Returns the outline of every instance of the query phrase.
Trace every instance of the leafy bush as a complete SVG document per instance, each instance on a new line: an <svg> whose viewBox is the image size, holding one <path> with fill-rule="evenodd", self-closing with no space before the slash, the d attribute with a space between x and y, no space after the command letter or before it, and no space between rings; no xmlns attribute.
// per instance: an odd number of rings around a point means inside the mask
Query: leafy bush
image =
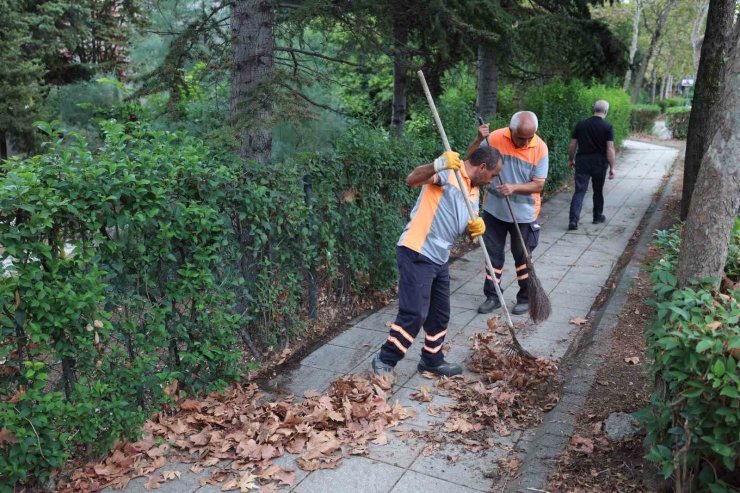
<svg viewBox="0 0 740 493"><path fill-rule="evenodd" d="M690 107L671 107L666 110L666 125L672 132L674 138L680 139L684 139L687 137L688 133L689 118L691 109Z"/></svg>
<svg viewBox="0 0 740 493"><path fill-rule="evenodd" d="M634 132L646 133L650 133L653 129L655 121L661 115L661 108L657 105L647 105L633 105L630 120L630 130Z"/></svg>
<svg viewBox="0 0 740 493"><path fill-rule="evenodd" d="M658 100L657 104L660 108L661 112L665 113L668 108L680 107L684 107L690 105L690 100L682 97L672 97L674 98L669 98Z"/></svg>
<svg viewBox="0 0 740 493"><path fill-rule="evenodd" d="M4 164L0 194L0 229L3 269L0 285L2 344L0 348L0 414L6 432L14 438L0 453L0 479L12 483L32 478L43 481L55 467L76 450L103 452L118 438L135 436L150 406L165 401L164 386L177 380L184 389L195 390L216 387L238 375L238 323L230 281L221 273L221 262L229 256L230 226L219 206L232 189L239 171L222 166L202 145L182 135L154 131L141 124L103 123L104 143L95 155L84 138L73 135L57 140L58 128L44 124L45 133L54 138L44 154L23 160L13 159Z"/></svg>
<svg viewBox="0 0 740 493"><path fill-rule="evenodd" d="M698 487L702 490L728 491L731 486L738 487L736 469L740 439L740 409L738 365L740 355L739 302L740 290L735 289L727 294L716 293L700 285L677 289L675 273L680 242L680 231L676 229L657 233L656 243L663 257L655 263L651 278L656 299L657 320L647 332L648 354L653 361L651 371L656 381L656 389L652 395L650 406L637 415L647 427L648 459L658 463L666 477L672 476L688 491Z"/></svg>
<svg viewBox="0 0 740 493"><path fill-rule="evenodd" d="M581 119L587 118L592 115L592 104L600 98L609 101L610 109L607 119L613 126L616 140L615 145L619 146L624 138L628 136L631 107L628 95L620 89L596 85L588 88L578 80L567 83L557 80L540 87L533 87L525 94L523 107L536 113L539 119L539 128L538 133L549 146L550 170L546 186L548 191L556 190L573 174L568 165L568 149L574 125Z"/></svg>

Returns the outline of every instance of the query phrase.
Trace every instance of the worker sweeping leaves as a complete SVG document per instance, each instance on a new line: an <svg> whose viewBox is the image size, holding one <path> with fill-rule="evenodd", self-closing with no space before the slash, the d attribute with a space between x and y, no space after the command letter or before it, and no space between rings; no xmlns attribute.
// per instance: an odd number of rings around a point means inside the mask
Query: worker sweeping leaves
<svg viewBox="0 0 740 493"><path fill-rule="evenodd" d="M467 231L473 239L483 234L486 228L480 218L470 219L466 200L477 212L479 200L479 187L488 185L502 170L503 162L500 153L493 147L476 149L464 163L456 152L446 152L432 163L417 167L405 178L408 186L421 186L422 189L410 218L397 244L397 263L399 270L399 310L386 341L372 362L373 371L379 375L392 374L393 368L405 355L422 326L425 334L418 370L445 376L459 375L463 369L458 365L445 361L442 349L450 316L450 281L448 268L450 252L457 237ZM460 171L469 191L466 197L458 185L454 173Z"/></svg>

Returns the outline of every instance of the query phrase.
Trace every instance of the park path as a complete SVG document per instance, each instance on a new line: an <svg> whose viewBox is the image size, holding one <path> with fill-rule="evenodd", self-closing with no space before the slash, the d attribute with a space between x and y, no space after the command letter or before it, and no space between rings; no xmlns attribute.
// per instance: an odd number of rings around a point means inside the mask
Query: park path
<svg viewBox="0 0 740 493"><path fill-rule="evenodd" d="M524 347L537 355L553 359L563 359L580 329L569 321L574 318L586 316L646 213L677 155L677 149L627 139L617 158L617 177L605 184L605 224L591 225L591 193L587 194L578 231L567 231L570 193L560 192L542 205L540 243L534 253L536 272L552 301L553 315L545 322L535 326L524 316L513 316L514 322L524 324L518 335ZM535 429L497 438L499 446L474 453L457 444L446 443L429 455L421 454L426 442L420 439L400 439L390 432L387 445L370 445L368 456L347 456L338 468L306 472L295 466L295 456L287 455L274 462L296 470L296 483L286 492L389 493L415 492L436 493L490 491L498 459L510 456L525 457L532 447L542 447L542 442L533 440ZM393 321L397 305L392 304L353 322L349 328L304 358L296 368L282 374L271 383L270 392L288 392L300 396L307 390L325 391L334 379L344 374L368 372L371 359L387 336L386 322ZM464 364L470 353L469 339L476 332L485 331L488 315L479 315L475 309L483 299L482 286L484 275L482 254L477 248L450 265L452 317L448 329L448 360ZM398 367L392 400L417 410L416 418L405 422L398 428L424 430L446 419L446 414L431 415L426 411L429 404L438 406L450 403L450 398L433 392L432 403L421 403L409 397L423 385L433 386L415 370L421 345L417 340ZM162 484L159 492L208 493L221 491L220 485L200 485L200 480L208 477L209 470L193 475L186 464L168 464L167 469L182 471L181 479ZM511 304L518 288L514 283L511 255L507 254L504 278L505 297ZM137 478L129 483L125 491L132 493L144 492L145 478Z"/></svg>

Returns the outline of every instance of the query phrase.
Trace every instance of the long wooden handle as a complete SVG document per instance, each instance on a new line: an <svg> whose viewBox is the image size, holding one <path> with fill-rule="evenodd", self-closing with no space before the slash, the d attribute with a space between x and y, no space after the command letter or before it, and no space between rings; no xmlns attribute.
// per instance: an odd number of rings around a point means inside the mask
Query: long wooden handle
<svg viewBox="0 0 740 493"><path fill-rule="evenodd" d="M510 315L493 268L483 237L482 235L478 237L479 244L483 252L487 270L493 280L497 296L506 315L506 322L513 335L513 324L511 320ZM449 143L433 99L430 92L423 73L420 69L417 73L419 78L439 133L442 139L445 151L451 151ZM470 202L467 188L459 170L455 170L455 175L460 189L464 197L471 221L476 218Z"/></svg>

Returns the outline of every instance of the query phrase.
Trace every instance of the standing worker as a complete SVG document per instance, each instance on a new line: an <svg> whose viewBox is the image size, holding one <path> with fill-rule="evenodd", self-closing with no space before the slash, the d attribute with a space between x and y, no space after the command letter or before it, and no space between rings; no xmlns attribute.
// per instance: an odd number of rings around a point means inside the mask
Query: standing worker
<svg viewBox="0 0 740 493"><path fill-rule="evenodd" d="M515 240L516 232L512 229L518 225L530 255L538 243L540 227L537 222L541 201L540 193L544 188L549 166L547 145L536 133L538 126L537 116L531 111L520 111L513 115L507 128L498 129L491 133L488 124L479 125L477 138L468 148L468 155L478 149L495 148L502 154L504 166L500 176L503 183L497 186L491 185L487 190L482 217L486 226L484 239L499 286L505 259L505 246L507 234L511 235L511 249L515 262L516 273L519 287L512 313L521 314L527 313L529 308L529 274L526 257L519 241ZM489 313L502 306L496 293L493 279L487 271L483 289L486 298L478 309L479 313ZM505 196L509 198L516 220L516 226L507 207Z"/></svg>
<svg viewBox="0 0 740 493"><path fill-rule="evenodd" d="M469 200L474 210L478 211L479 187L489 184L500 171L503 165L500 154L492 149L481 149L470 156L469 160L461 161L459 153L448 151L431 163L419 166L406 177L408 186L423 186L416 203L397 245L397 263L399 270L399 310L386 341L371 363L375 374L392 374L393 368L405 355L422 326L426 332L418 369L442 376L453 376L462 373L462 367L446 361L441 351L450 317L450 281L448 268L450 252L457 237L467 231L474 238L484 234L485 226L481 218L470 219L465 200ZM459 187L455 173L456 169L460 172L470 196L465 197Z"/></svg>
<svg viewBox="0 0 740 493"><path fill-rule="evenodd" d="M614 132L612 125L605 121L609 108L608 102L604 100L599 100L594 103L592 108L593 116L578 122L574 128L569 148L569 166L575 169L575 191L571 201L568 230L577 230L585 193L588 188L590 178L593 186L593 224L604 223L606 219L603 213L604 201L603 190L608 164L610 180L615 177L615 164Z"/></svg>

